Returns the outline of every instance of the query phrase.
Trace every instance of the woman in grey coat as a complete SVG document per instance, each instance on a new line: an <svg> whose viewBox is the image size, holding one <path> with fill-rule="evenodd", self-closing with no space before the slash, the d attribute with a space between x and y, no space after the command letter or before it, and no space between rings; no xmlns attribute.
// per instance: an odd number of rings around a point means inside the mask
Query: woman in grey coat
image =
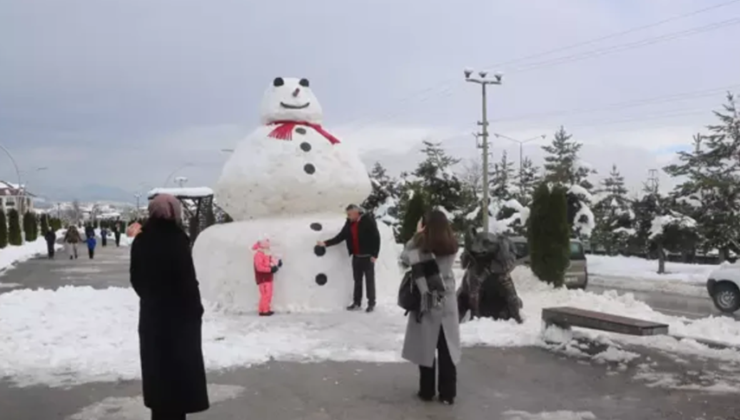
<svg viewBox="0 0 740 420"><path fill-rule="evenodd" d="M426 401L431 401L437 393L435 389L436 364L440 365L437 388L440 401L446 404L453 404L456 396L456 384L457 380L456 365L460 362L461 354L458 314L454 275L452 268L459 247L450 223L444 213L436 210L427 214L420 223L417 233L407 244L401 257L403 263L412 268L412 273L418 268L425 273L421 276L413 275L422 297L421 311L409 313L402 355L403 358L419 366L420 373L419 398ZM436 273L430 273L429 266L433 266ZM436 351L439 361L434 358Z"/></svg>

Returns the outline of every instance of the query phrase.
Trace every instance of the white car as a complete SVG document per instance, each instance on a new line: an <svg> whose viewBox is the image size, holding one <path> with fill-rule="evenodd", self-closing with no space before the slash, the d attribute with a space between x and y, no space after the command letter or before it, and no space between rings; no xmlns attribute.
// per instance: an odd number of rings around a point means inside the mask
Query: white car
<svg viewBox="0 0 740 420"><path fill-rule="evenodd" d="M727 313L733 313L740 309L740 264L736 263L730 264L723 264L717 269L710 273L707 283L707 290L715 305L721 311Z"/></svg>

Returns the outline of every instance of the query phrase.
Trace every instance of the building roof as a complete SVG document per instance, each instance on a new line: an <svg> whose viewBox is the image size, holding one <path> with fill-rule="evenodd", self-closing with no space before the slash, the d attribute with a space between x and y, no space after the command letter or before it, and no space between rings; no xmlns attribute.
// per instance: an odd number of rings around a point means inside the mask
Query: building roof
<svg viewBox="0 0 740 420"><path fill-rule="evenodd" d="M25 186L21 184L20 189L18 184L13 183L1 180L0 181L0 196L18 196L22 194L31 197L35 197L35 195L30 193L25 190Z"/></svg>

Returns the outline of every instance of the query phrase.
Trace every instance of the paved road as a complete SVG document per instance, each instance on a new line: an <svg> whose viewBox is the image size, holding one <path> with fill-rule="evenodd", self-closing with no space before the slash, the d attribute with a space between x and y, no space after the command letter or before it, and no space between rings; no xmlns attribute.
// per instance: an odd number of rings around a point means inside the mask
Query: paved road
<svg viewBox="0 0 740 420"><path fill-rule="evenodd" d="M636 299L643 301L657 311L670 315L686 317L692 319L701 318L709 316L729 316L740 321L740 312L730 315L724 314L715 308L713 303L708 296L704 297L680 295L664 291L650 291L626 289L621 289L597 285L589 285L586 290L597 293L603 293L608 290L616 290L620 293L632 293Z"/></svg>
<svg viewBox="0 0 740 420"><path fill-rule="evenodd" d="M577 358L552 350L531 347L514 349L484 348L466 349L460 369L460 393L457 404L452 407L417 402L413 397L416 389L416 368L407 364L337 363L331 362L307 364L277 363L209 373L213 408L204 414L193 416L194 420L261 419L279 420L298 419L320 420L339 419L475 419L514 420L575 419L694 420L702 418L740 419L737 395L701 393L691 389L708 386L740 390L740 365L718 365L715 361L665 354L643 348L628 349L641 355L629 363L598 363L590 358ZM5 420L138 420L148 418L141 404L139 382L93 383L67 388L53 388L45 386L16 387L9 377L0 381L0 419ZM127 248L99 248L99 257L92 261L83 258L72 262L62 253L56 261L40 259L30 261L0 277L0 282L20 284L26 287L56 288L65 285L89 285L98 288L127 285ZM580 417L558 417L559 410L581 413ZM595 347L587 351L593 354L604 349Z"/></svg>

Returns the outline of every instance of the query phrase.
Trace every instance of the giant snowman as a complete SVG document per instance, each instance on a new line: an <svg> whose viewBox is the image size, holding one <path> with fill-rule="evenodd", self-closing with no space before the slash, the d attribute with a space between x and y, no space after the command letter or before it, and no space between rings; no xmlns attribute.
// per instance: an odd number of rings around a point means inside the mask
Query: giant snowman
<svg viewBox="0 0 740 420"><path fill-rule="evenodd" d="M370 193L371 187L366 169L353 149L321 127L322 109L306 79L276 78L264 94L261 110L261 126L239 143L224 167L215 189L215 200L236 222L211 226L199 235L193 249L194 260L203 296L225 311L250 312L257 310L259 295L254 279L252 245L263 237L271 240L273 254L283 259L283 266L275 276L273 306L276 311L316 311L340 309L351 303L353 284L350 256L344 243L328 248L316 247L317 242L332 238L341 230L346 219L344 210L348 204L361 204ZM375 267L378 304L393 302L399 281L398 249L390 229L382 223L378 223L381 236L381 251Z"/></svg>

